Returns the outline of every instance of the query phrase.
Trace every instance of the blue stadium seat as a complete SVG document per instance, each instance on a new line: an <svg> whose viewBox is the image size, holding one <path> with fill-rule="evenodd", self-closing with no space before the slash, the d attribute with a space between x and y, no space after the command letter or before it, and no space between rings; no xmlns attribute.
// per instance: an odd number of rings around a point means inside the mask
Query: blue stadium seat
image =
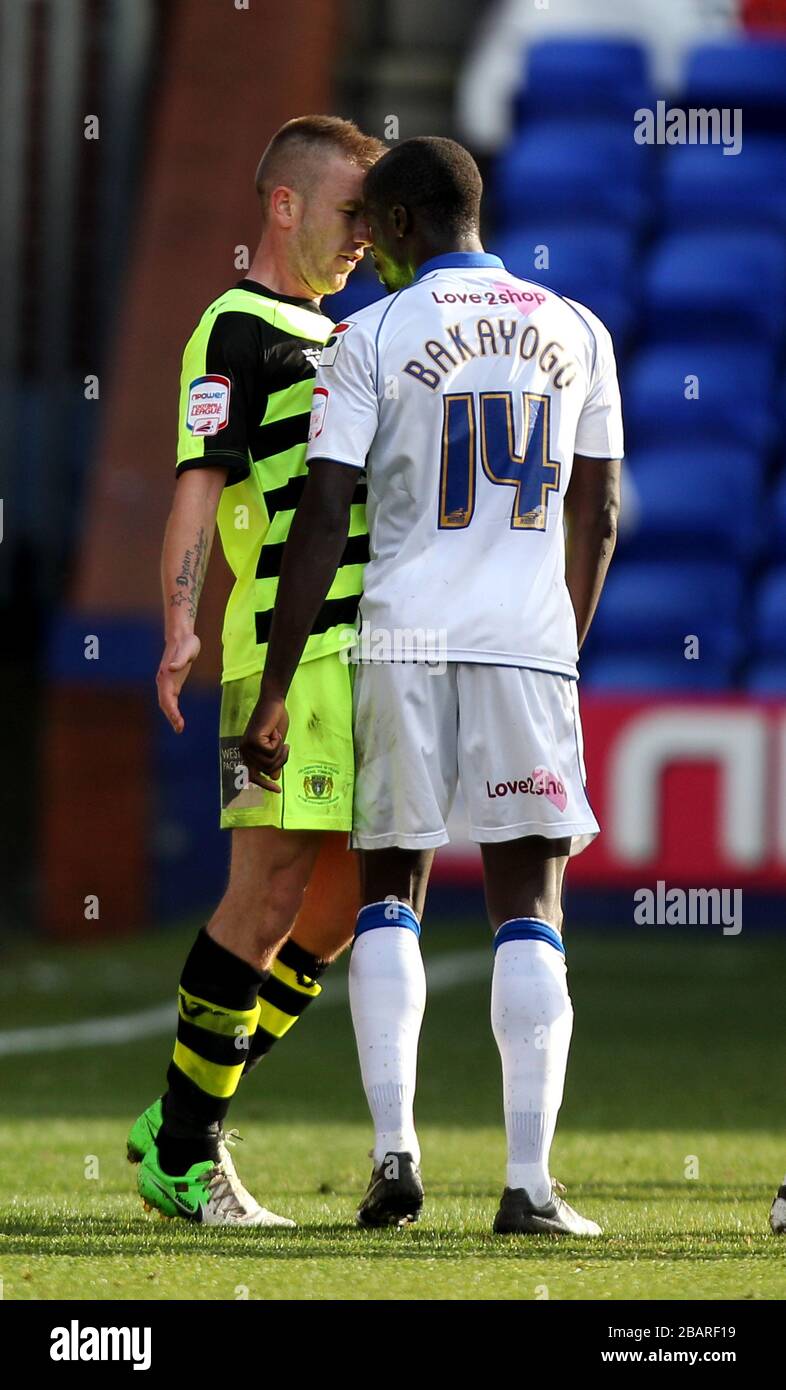
<svg viewBox="0 0 786 1390"><path fill-rule="evenodd" d="M771 445L775 428L773 393L775 360L767 348L750 342L743 352L738 344L718 347L664 344L641 351L623 373L622 392L630 451L639 451L660 445L672 448L677 441L723 440L726 445L741 445L760 454ZM685 378L698 378L698 399L687 399L684 391L696 389Z"/></svg>
<svg viewBox="0 0 786 1390"><path fill-rule="evenodd" d="M730 564L689 562L679 564L662 561L620 562L611 569L592 628L592 656L634 651L640 654L662 654L681 659L686 637L693 634L699 638L701 657L712 661L733 662L742 654L743 644L740 625L744 579L740 570Z"/></svg>
<svg viewBox="0 0 786 1390"><path fill-rule="evenodd" d="M630 653L598 658L584 671L583 658L580 665L581 675L581 689L609 693L713 692L722 691L729 687L733 678L733 663L727 659L702 657L698 660L686 660L683 655L643 655Z"/></svg>
<svg viewBox="0 0 786 1390"><path fill-rule="evenodd" d="M779 660L762 660L751 665L747 671L744 684L746 689L749 693L764 696L786 697L786 658Z"/></svg>
<svg viewBox="0 0 786 1390"><path fill-rule="evenodd" d="M595 113L619 114L629 122L631 111L653 102L653 92L649 82L646 52L641 45L626 39L587 37L543 40L530 45L525 57L525 84L516 102L518 118L535 114L539 116L575 114L584 116Z"/></svg>
<svg viewBox="0 0 786 1390"><path fill-rule="evenodd" d="M727 438L709 436L693 442L671 441L670 445L632 451L626 457L626 465L637 478L652 469L681 470L689 477L697 476L708 491L713 484L721 491L728 487L735 488L738 479L750 485L756 493L760 492L764 484L766 468L766 457L751 449L731 445Z"/></svg>
<svg viewBox="0 0 786 1390"><path fill-rule="evenodd" d="M719 554L748 562L767 542L762 522L763 460L756 452L721 445L715 448L700 443L694 448L657 449L636 454L629 461L636 489L636 518L631 530L624 534L620 551L637 558L716 559Z"/></svg>
<svg viewBox="0 0 786 1390"><path fill-rule="evenodd" d="M753 614L753 631L755 650L762 657L786 659L786 564L770 571L760 582L754 599Z"/></svg>
<svg viewBox="0 0 786 1390"><path fill-rule="evenodd" d="M744 329L746 341L780 342L786 328L786 243L778 233L752 230L741 237L738 231L704 232L676 233L664 238L656 247L642 282L642 313L646 333L652 340L668 338L708 339L717 334L724 338Z"/></svg>
<svg viewBox="0 0 786 1390"><path fill-rule="evenodd" d="M693 51L687 62L683 84L682 100L686 106L742 108L745 128L773 128L777 122L786 121L786 42L776 39L737 38L700 45Z"/></svg>
<svg viewBox="0 0 786 1390"><path fill-rule="evenodd" d="M774 557L781 557L786 556L786 473L780 479L773 490L770 500L769 511L771 522L771 547Z"/></svg>
<svg viewBox="0 0 786 1390"><path fill-rule="evenodd" d="M491 186L502 227L533 219L533 214L553 222L557 219L586 222L608 220L613 224L635 229L641 224L649 205L647 182L652 152L634 143L630 127L607 122L536 121L517 134L498 159Z"/></svg>
<svg viewBox="0 0 786 1390"><path fill-rule="evenodd" d="M525 279L536 281L583 303L601 318L611 332L615 342L621 342L628 337L635 320L634 275L634 239L624 227L552 225L543 221L503 233L488 247L501 256L509 270ZM535 268L535 247L548 249L548 268Z"/></svg>
<svg viewBox="0 0 786 1390"><path fill-rule="evenodd" d="M574 225L554 225L542 221L527 223L500 235L491 249L502 256L509 268L525 277L558 287L561 292L570 293L569 284L577 291L588 285L624 285L633 274L635 245L634 239L625 228L583 223ZM535 247L548 247L549 266L543 270L534 267Z"/></svg>
<svg viewBox="0 0 786 1390"><path fill-rule="evenodd" d="M740 154L726 157L719 146L685 145L668 151L664 162L662 211L665 224L675 230L735 228L745 232L762 229L786 233L786 139L753 137L744 140Z"/></svg>

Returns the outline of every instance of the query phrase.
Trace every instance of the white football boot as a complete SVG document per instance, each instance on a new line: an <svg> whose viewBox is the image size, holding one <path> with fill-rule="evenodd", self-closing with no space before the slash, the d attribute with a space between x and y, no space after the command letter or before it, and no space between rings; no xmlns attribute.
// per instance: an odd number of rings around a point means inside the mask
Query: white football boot
<svg viewBox="0 0 786 1390"><path fill-rule="evenodd" d="M242 1221L235 1224L260 1225L271 1227L295 1228L296 1224L294 1220L278 1215L261 1206L239 1179L228 1145L233 1145L242 1140L237 1129L223 1133L218 1145L219 1165L223 1170L227 1180L242 1208L255 1219ZM206 1222L206 1224L225 1224L216 1222Z"/></svg>
<svg viewBox="0 0 786 1390"><path fill-rule="evenodd" d="M596 1237L602 1234L601 1227L597 1223L581 1216L563 1198L566 1188L552 1179L552 1197L544 1206L535 1206L524 1189L505 1188L494 1222L493 1229L496 1234L545 1234Z"/></svg>

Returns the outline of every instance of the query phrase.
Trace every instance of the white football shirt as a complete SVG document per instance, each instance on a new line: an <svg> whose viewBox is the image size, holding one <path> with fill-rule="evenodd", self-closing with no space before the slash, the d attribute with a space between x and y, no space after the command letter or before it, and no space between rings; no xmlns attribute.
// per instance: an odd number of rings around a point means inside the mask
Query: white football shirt
<svg viewBox="0 0 786 1390"><path fill-rule="evenodd" d="M394 634L399 631L440 633L439 650L448 660L508 664L576 676L577 633L565 577L563 505L575 454L607 459L623 457L621 406L611 336L592 312L537 284L513 277L498 257L480 253L452 253L425 263L413 285L363 310L337 328L323 351L315 382L308 459L327 458L367 471L370 551L360 609L364 633ZM392 648L372 639L365 652L389 660Z"/></svg>

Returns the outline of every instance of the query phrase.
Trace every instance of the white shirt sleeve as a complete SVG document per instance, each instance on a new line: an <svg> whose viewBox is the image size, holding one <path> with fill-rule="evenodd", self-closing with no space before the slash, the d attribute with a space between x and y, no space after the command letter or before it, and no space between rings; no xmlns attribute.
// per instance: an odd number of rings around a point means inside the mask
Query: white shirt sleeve
<svg viewBox="0 0 786 1390"><path fill-rule="evenodd" d="M307 459L324 458L363 469L378 426L379 404L376 386L376 352L373 338L363 323L350 321L339 325L323 350L314 386Z"/></svg>
<svg viewBox="0 0 786 1390"><path fill-rule="evenodd" d="M621 401L614 354L611 337L604 325L593 314L592 325L596 340L596 359L589 390L578 423L574 452L584 456L608 459L619 459L623 457L624 445Z"/></svg>

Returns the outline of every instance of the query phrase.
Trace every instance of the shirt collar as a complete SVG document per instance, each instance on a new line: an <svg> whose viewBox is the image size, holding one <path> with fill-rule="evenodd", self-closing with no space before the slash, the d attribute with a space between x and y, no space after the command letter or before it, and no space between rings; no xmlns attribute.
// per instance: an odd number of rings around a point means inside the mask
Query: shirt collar
<svg viewBox="0 0 786 1390"><path fill-rule="evenodd" d="M500 257L483 252L462 252L457 251L431 258L420 266L415 277L416 281L432 271L451 268L462 269L479 268L495 268L505 270L504 264Z"/></svg>
<svg viewBox="0 0 786 1390"><path fill-rule="evenodd" d="M298 306L325 316L318 302L309 299L282 294L267 287L259 281L245 278L236 283L236 288L266 297L270 299Z"/></svg>

